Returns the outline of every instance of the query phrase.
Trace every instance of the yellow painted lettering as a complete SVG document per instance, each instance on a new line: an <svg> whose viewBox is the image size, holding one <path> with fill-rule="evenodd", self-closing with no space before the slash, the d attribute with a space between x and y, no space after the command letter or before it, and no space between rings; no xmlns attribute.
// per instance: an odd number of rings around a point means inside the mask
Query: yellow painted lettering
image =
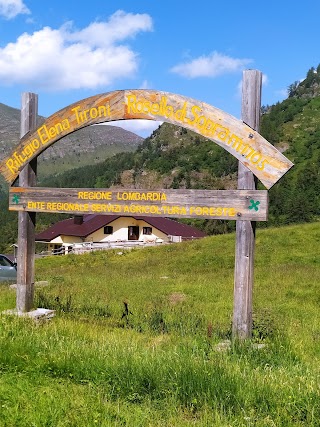
<svg viewBox="0 0 320 427"><path fill-rule="evenodd" d="M168 119L169 118L174 115L174 110L172 106L171 105L167 105L166 107L166 111L165 115Z"/></svg>
<svg viewBox="0 0 320 427"><path fill-rule="evenodd" d="M152 103L150 101L146 101L145 100L144 105L143 111L146 113L150 113L152 107Z"/></svg>
<svg viewBox="0 0 320 427"><path fill-rule="evenodd" d="M6 161L6 165L10 172L13 173L18 172L19 168L16 166L15 165L13 160L11 159L10 159Z"/></svg>
<svg viewBox="0 0 320 427"><path fill-rule="evenodd" d="M196 125L200 132L203 133L206 126L207 120L207 118L206 117L202 115L203 116L198 117L197 122L196 120Z"/></svg>
<svg viewBox="0 0 320 427"><path fill-rule="evenodd" d="M63 132L63 127L61 122L58 122L55 126L55 130L56 134L59 134Z"/></svg>
<svg viewBox="0 0 320 427"><path fill-rule="evenodd" d="M107 117L107 107L103 105L101 106L99 106L98 109L98 116L101 117Z"/></svg>
<svg viewBox="0 0 320 427"><path fill-rule="evenodd" d="M160 106L160 115L165 116L166 114L167 98L168 97L163 96L161 97Z"/></svg>
<svg viewBox="0 0 320 427"><path fill-rule="evenodd" d="M253 156L252 156L250 161L254 164L258 163L261 160L262 156L260 153L256 152L255 152Z"/></svg>
<svg viewBox="0 0 320 427"><path fill-rule="evenodd" d="M154 103L154 105L153 103L150 110L151 114L155 114L159 113L160 109L160 105L158 103Z"/></svg>
<svg viewBox="0 0 320 427"><path fill-rule="evenodd" d="M227 144L231 145L237 152L241 152L244 148L243 145L243 140L234 134L232 134L229 139L228 138Z"/></svg>
<svg viewBox="0 0 320 427"><path fill-rule="evenodd" d="M74 112L76 118L77 124L80 124L81 122L79 112L80 106L78 106L74 108L70 111Z"/></svg>
<svg viewBox="0 0 320 427"><path fill-rule="evenodd" d="M90 118L93 119L97 118L98 114L98 110L95 108L91 108L90 111Z"/></svg>
<svg viewBox="0 0 320 427"><path fill-rule="evenodd" d="M34 150L36 150L40 147L40 143L38 139L34 139L32 142L32 147L33 145Z"/></svg>
<svg viewBox="0 0 320 427"><path fill-rule="evenodd" d="M34 152L32 145L33 144L29 144L23 149L22 154L24 155L28 158L30 158Z"/></svg>
<svg viewBox="0 0 320 427"><path fill-rule="evenodd" d="M45 125L41 127L37 130L41 143L44 145L48 142L49 138L49 136L47 132L46 126Z"/></svg>
<svg viewBox="0 0 320 427"><path fill-rule="evenodd" d="M143 111L143 103L142 101L138 101L136 104L136 109L138 113L144 112Z"/></svg>
<svg viewBox="0 0 320 427"><path fill-rule="evenodd" d="M25 157L23 160L22 156L17 154L17 152L14 152L13 157L14 155L15 160L18 164L20 166L23 164L26 159Z"/></svg>
<svg viewBox="0 0 320 427"><path fill-rule="evenodd" d="M136 113L136 104L135 106L136 100L136 96L134 95L128 95L127 98L127 112L130 113Z"/></svg>
<svg viewBox="0 0 320 427"><path fill-rule="evenodd" d="M209 208L207 207L203 207L202 210L202 215L209 215Z"/></svg>
<svg viewBox="0 0 320 427"><path fill-rule="evenodd" d="M49 127L49 133L48 131L50 138L50 139L55 137L57 134L56 128L55 127L51 127L50 129Z"/></svg>
<svg viewBox="0 0 320 427"><path fill-rule="evenodd" d="M62 126L63 130L66 130L70 128L70 123L68 119L64 119L62 122Z"/></svg>
<svg viewBox="0 0 320 427"><path fill-rule="evenodd" d="M251 158L251 157L255 152L255 150L253 148L249 147L249 154L245 154L245 157L249 159Z"/></svg>
<svg viewBox="0 0 320 427"><path fill-rule="evenodd" d="M263 160L257 165L257 169L262 170L264 170L265 164L270 162L266 159L265 159Z"/></svg>
<svg viewBox="0 0 320 427"><path fill-rule="evenodd" d="M191 113L193 114L194 118L194 120L188 119L189 126L190 125L195 125L195 123L196 123L199 116L198 116L197 112L201 112L201 108L200 107L195 105L191 109Z"/></svg>
<svg viewBox="0 0 320 427"><path fill-rule="evenodd" d="M85 118L85 120L88 120L89 110L90 109L87 109L83 111L83 114Z"/></svg>
<svg viewBox="0 0 320 427"><path fill-rule="evenodd" d="M215 132L218 138L223 141L227 141L226 140L230 132L230 130L229 129L225 127L219 126L217 130L216 128L216 132Z"/></svg>
<svg viewBox="0 0 320 427"><path fill-rule="evenodd" d="M177 110L174 115L175 120L183 122L185 121L186 113L187 102L184 102L184 104L182 108Z"/></svg>

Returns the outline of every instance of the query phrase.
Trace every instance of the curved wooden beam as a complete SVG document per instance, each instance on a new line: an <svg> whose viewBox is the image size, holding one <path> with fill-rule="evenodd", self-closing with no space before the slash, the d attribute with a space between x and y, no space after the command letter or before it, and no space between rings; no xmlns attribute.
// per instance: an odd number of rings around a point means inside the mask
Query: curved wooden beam
<svg viewBox="0 0 320 427"><path fill-rule="evenodd" d="M24 136L10 154L0 164L0 172L8 183L13 183L25 165L63 137L77 130L90 125L118 120L141 119L163 121L187 128L213 141L234 156L256 175L259 180L268 188L277 182L294 164L258 133L240 120L214 107L202 102L176 94L153 90L119 90L90 97L68 106L52 115L39 127L35 131Z"/></svg>

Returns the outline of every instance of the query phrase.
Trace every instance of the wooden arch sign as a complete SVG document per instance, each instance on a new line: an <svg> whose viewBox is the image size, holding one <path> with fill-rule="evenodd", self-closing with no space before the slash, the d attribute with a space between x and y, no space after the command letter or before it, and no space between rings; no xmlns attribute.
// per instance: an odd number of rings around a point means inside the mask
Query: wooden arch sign
<svg viewBox="0 0 320 427"><path fill-rule="evenodd" d="M43 124L32 132L27 134L21 139L19 144L0 164L0 172L8 183L12 184L17 178L20 172L31 160L35 158L50 146L65 136L81 128L94 124L118 120L135 119L144 119L168 122L191 130L213 141L230 153L255 174L268 190L293 166L291 162L257 132L240 120L214 107L199 101L179 95L166 92L151 90L119 90L90 97L68 106L47 118Z"/></svg>
<svg viewBox="0 0 320 427"><path fill-rule="evenodd" d="M35 212L42 211L78 213L119 213L129 215L136 213L151 216L195 217L231 219L237 220L233 337L250 338L252 323L252 298L255 221L267 219L268 196L266 191L257 191L253 174L269 189L294 165L257 132L260 114L262 73L254 70L245 70L243 84L242 121L214 107L199 101L179 95L153 90L122 90L97 95L77 102L55 113L37 128L35 123L37 106L37 95L25 92L21 118L21 141L0 164L0 172L10 185L19 177L19 187L10 187L11 198L9 210L19 210L18 240L17 313L29 312L33 308L35 240ZM94 124L125 119L144 119L168 122L194 131L219 145L240 161L237 191L162 190L152 193L147 191L129 190L113 191L109 189L48 189L35 187L36 179L36 158L47 148L65 136L79 129ZM107 202L100 203L102 196Z"/></svg>

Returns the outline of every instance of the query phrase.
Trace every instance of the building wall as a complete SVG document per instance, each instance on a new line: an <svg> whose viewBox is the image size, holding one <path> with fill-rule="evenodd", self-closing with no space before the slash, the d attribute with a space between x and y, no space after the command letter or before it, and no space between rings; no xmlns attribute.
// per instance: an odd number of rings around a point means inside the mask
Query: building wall
<svg viewBox="0 0 320 427"><path fill-rule="evenodd" d="M128 241L128 226L139 226L139 241L153 241L156 239L161 239L166 242L168 241L168 236L164 233L152 226L152 235L143 235L143 227L151 227L147 222L141 220L137 220L131 217L120 217L108 224L108 225L113 227L113 234L109 235L104 235L104 227L98 230L90 235L86 237L85 241L90 242L103 242Z"/></svg>
<svg viewBox="0 0 320 427"><path fill-rule="evenodd" d="M74 243L82 243L83 241L80 237L70 236L60 235L62 236L58 236L54 239L48 243L47 250L50 252L55 252L59 246L65 246L67 253L67 248L69 244L71 245Z"/></svg>
<svg viewBox="0 0 320 427"><path fill-rule="evenodd" d="M89 235L84 239L80 237L61 235L49 242L47 247L49 252L56 252L61 247L65 247L65 253L68 253L68 246L76 243L91 242L97 243L100 242L107 242L128 241L128 226L139 226L139 241L148 242L155 242L157 238L165 242L170 241L166 234L142 220L138 220L131 217L120 217L108 224L108 226L113 226L113 234L107 235L104 234L104 227ZM152 227L152 235L143 235L143 227Z"/></svg>
<svg viewBox="0 0 320 427"><path fill-rule="evenodd" d="M83 239L81 237L69 236L63 235L59 235L61 236L58 236L54 239L49 242L52 244L66 244L79 243L83 242Z"/></svg>

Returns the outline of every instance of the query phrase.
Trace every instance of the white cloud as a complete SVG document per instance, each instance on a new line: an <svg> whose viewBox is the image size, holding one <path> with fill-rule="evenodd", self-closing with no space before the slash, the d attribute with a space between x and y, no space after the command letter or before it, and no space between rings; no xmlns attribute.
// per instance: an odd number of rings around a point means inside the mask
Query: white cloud
<svg viewBox="0 0 320 427"><path fill-rule="evenodd" d="M0 50L0 79L5 85L26 84L33 89L41 87L43 91L88 88L95 88L112 84L117 78L130 77L135 73L138 67L138 54L127 45L121 44L120 41L133 37L140 32L152 30L152 20L148 14L127 14L119 10L106 22L96 22L79 31L73 29L72 23L68 23L59 29L54 29L46 27L32 34L23 33L15 43L10 43Z"/></svg>
<svg viewBox="0 0 320 427"><path fill-rule="evenodd" d="M66 38L74 42L80 42L84 44L88 43L93 47L110 46L120 41L135 37L136 34L141 31L152 31L152 20L150 16L146 14L138 14L126 13L123 11L119 10L110 17L107 23L103 22L95 22L80 31L73 33L68 33L70 24L66 26L67 31Z"/></svg>
<svg viewBox="0 0 320 427"><path fill-rule="evenodd" d="M0 0L0 16L2 16L6 18L7 19L11 19L15 17L20 14L30 14L29 10L23 2L22 0Z"/></svg>
<svg viewBox="0 0 320 427"><path fill-rule="evenodd" d="M216 51L207 56L201 56L192 60L188 62L182 63L172 67L170 71L180 75L187 78L208 77L217 77L217 76L233 72L237 72L241 70L248 64L253 61L250 59L241 59L233 58L229 56L219 53Z"/></svg>
<svg viewBox="0 0 320 427"><path fill-rule="evenodd" d="M263 74L262 77L262 85L267 86L269 82L268 76L265 74Z"/></svg>
<svg viewBox="0 0 320 427"><path fill-rule="evenodd" d="M117 126L121 127L126 130L130 131L141 136L145 138L151 135L151 133L159 127L163 122L159 121L147 120L137 119L135 120L124 120L108 122L104 123L107 125Z"/></svg>
<svg viewBox="0 0 320 427"><path fill-rule="evenodd" d="M149 82L146 80L145 80L141 83L140 88L141 89L149 89L150 87Z"/></svg>

